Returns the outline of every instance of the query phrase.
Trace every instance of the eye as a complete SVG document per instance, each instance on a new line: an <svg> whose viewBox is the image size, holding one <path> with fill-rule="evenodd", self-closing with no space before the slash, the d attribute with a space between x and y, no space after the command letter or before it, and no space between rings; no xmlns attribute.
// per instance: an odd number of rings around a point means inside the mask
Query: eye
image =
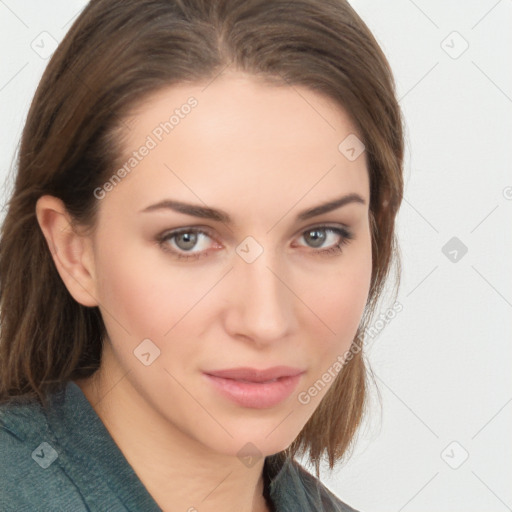
<svg viewBox="0 0 512 512"><path fill-rule="evenodd" d="M204 238L211 238L208 232L202 229L196 228L184 228L182 229L165 233L157 238L157 241L164 251L171 253L179 259L196 259L208 254L205 250ZM200 247L198 251L194 252L191 250L199 243ZM171 240L174 244L168 244Z"/></svg>
<svg viewBox="0 0 512 512"><path fill-rule="evenodd" d="M207 239L213 240L213 238L207 230L196 228L183 228L177 230L165 232L157 237L156 240L161 248L166 252L170 253L178 259L198 259L209 255ZM312 254L325 255L334 254L342 252L342 246L347 244L354 238L352 233L345 228L341 227L325 226L317 226L303 232L300 238L311 241L311 246L313 249ZM334 239L326 248L320 249L329 238ZM218 247L223 248L220 244Z"/></svg>
<svg viewBox="0 0 512 512"><path fill-rule="evenodd" d="M329 226L316 226L304 232L303 233L301 238L312 241L312 247L315 249L325 244L331 234L331 239L334 238L334 241L324 249L313 251L314 254L326 255L338 253L341 253L343 249L342 245L346 245L354 238L352 233L345 228Z"/></svg>

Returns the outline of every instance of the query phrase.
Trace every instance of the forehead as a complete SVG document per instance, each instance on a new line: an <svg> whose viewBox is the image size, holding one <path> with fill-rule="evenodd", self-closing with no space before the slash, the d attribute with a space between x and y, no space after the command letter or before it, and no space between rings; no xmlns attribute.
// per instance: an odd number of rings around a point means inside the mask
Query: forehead
<svg viewBox="0 0 512 512"><path fill-rule="evenodd" d="M268 84L261 78L238 72L232 72L202 84L180 84L161 89L138 102L127 121L131 128L128 135L128 142L136 145L138 136L158 131L159 125L171 121L172 138L189 135L191 130L196 134L196 139L203 144L225 142L228 138L248 145L250 136L255 144L265 141L266 147L279 146L283 150L298 150L296 140L309 141L308 147L322 142L322 149L337 149L339 136L356 132L356 128L342 106L327 96L300 85ZM196 106L190 107L191 97ZM287 147L281 145L288 142Z"/></svg>
<svg viewBox="0 0 512 512"><path fill-rule="evenodd" d="M341 142L356 131L354 124L341 106L324 96L301 86L269 85L253 77L238 73L218 77L209 84L182 84L163 89L141 101L125 121L129 128L125 135L123 162L127 162L143 146L152 147L136 164L119 188L135 207L147 206L148 202L162 199L169 195L184 200L234 204L239 197L261 204L277 199L281 207L291 207L307 194L301 206L305 208L320 198L338 197L342 193L356 192L367 198L369 184L364 153L351 162L339 148Z"/></svg>

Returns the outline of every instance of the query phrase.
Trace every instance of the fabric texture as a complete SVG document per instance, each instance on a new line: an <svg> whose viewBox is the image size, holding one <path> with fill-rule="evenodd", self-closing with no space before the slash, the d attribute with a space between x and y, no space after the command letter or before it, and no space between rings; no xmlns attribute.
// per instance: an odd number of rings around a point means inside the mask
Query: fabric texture
<svg viewBox="0 0 512 512"><path fill-rule="evenodd" d="M81 512L160 512L161 510L130 465L78 385L71 381L50 397L50 408L46 412L37 401L17 404L0 404L0 512L36 512L58 511ZM274 512L358 512L339 499L296 461L277 454L265 458L264 471L264 495Z"/></svg>

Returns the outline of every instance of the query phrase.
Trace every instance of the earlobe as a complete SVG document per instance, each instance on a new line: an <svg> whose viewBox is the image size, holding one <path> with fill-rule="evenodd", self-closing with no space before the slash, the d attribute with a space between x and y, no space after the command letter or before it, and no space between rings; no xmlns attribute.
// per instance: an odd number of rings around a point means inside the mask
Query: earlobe
<svg viewBox="0 0 512 512"><path fill-rule="evenodd" d="M61 199L48 195L44 195L39 198L36 204L36 214L38 222L46 241L57 270L66 287L75 300L84 306L93 307L98 305L96 294L93 260L88 253L90 246L82 235L77 234L71 224L69 215Z"/></svg>

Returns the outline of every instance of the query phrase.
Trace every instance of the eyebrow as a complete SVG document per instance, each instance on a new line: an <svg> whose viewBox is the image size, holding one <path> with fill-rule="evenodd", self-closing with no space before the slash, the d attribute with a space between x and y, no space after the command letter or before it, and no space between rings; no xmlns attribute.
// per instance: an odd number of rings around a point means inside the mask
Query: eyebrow
<svg viewBox="0 0 512 512"><path fill-rule="evenodd" d="M229 214L221 210L182 202L171 199L165 199L140 210L140 214L165 209L169 209L179 213L201 218L209 219L227 224L234 223ZM296 218L297 221L303 221L337 209L352 203L366 204L365 200L357 193L352 193L305 210L299 213Z"/></svg>

